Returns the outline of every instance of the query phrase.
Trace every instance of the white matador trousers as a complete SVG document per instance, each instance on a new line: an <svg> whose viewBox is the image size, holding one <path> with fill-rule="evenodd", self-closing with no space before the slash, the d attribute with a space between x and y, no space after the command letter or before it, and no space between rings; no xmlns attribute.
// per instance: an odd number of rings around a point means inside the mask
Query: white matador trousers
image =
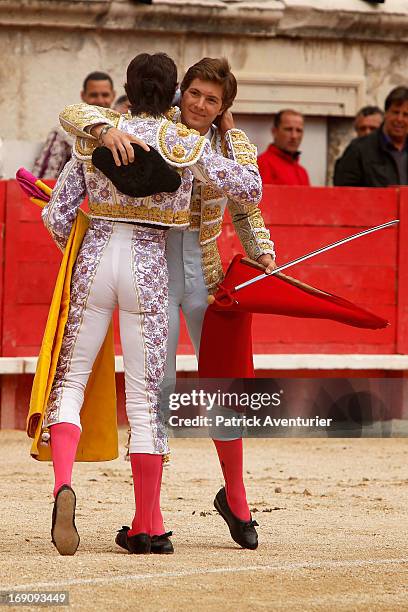
<svg viewBox="0 0 408 612"><path fill-rule="evenodd" d="M202 268L201 249L199 242L199 232L186 230L169 230L167 239L166 253L169 276L169 331L165 372L162 388L162 414L169 414L169 396L174 392L176 384L176 356L180 330L180 308L183 313L191 340L198 360L203 322L208 303L208 292L205 282ZM234 440L242 437L243 428L239 425L226 430L219 427L209 427L209 434L211 438L226 440ZM238 414L233 410L219 406L214 406L211 416L215 423L215 417L219 415L226 419L230 419Z"/></svg>
<svg viewBox="0 0 408 612"><path fill-rule="evenodd" d="M106 335L115 307L119 306L120 331L124 362L126 399L126 410L131 430L130 453L166 454L168 450L167 436L160 408L160 385L163 378L166 355L168 324L168 278L165 254L165 231L131 224L92 219L77 258L72 278L70 307L60 355L47 409L47 426L66 421L81 427L80 414L86 385L94 362Z"/></svg>
<svg viewBox="0 0 408 612"><path fill-rule="evenodd" d="M201 255L201 248L199 242L199 233L195 231L170 230L167 237L166 254L169 276L169 332L167 357L164 384L174 388L176 377L176 355L180 329L180 307L183 313L191 340L198 358L201 334L204 317L208 304L208 291L205 284L202 268Z"/></svg>

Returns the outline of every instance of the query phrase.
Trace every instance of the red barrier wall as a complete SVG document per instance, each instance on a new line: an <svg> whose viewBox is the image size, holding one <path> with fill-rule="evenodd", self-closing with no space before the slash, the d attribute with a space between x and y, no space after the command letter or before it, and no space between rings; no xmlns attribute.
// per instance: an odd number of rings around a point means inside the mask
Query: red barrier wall
<svg viewBox="0 0 408 612"><path fill-rule="evenodd" d="M397 351L397 304L398 262L400 257L398 239L401 228L397 227L380 231L340 247L289 269L285 273L323 290L333 293L356 303L388 319L392 325L383 331L361 330L329 321L297 319L274 316L255 315L253 326L255 353L392 353ZM285 263L299 256L367 228L399 217L400 191L396 189L314 188L265 186L261 207L265 221L275 242L278 263ZM220 240L223 263L227 263L231 252L243 251L228 216L225 229Z"/></svg>
<svg viewBox="0 0 408 612"><path fill-rule="evenodd" d="M278 264L374 225L401 217L401 225L365 237L291 268L287 273L307 283L350 300L387 318L391 324L387 329L379 331L362 330L327 321L298 319L279 316L255 315L253 328L255 353L408 353L408 282L406 273L408 261L408 189L307 188L266 186L261 206L264 217L276 246ZM2 356L37 355L61 255L41 222L40 209L28 201L14 181L0 182L0 223L5 224L0 250L5 260L1 280ZM233 254L243 251L227 213L223 233L218 241L224 266L228 264ZM193 350L184 325L182 324L179 353L192 354ZM116 346L120 350L116 319Z"/></svg>
<svg viewBox="0 0 408 612"><path fill-rule="evenodd" d="M261 315L254 316L254 344L256 353L408 353L408 188L396 189L306 188L265 186L261 207L276 247L278 263L283 263L300 255L371 226L396 218L402 220L396 228L384 230L346 245L288 270L288 274L324 290L335 293L387 318L391 324L389 328L379 331L361 330L332 322ZM0 181L0 256L2 265L0 275L0 336L2 356L29 356L38 354L61 254L42 225L40 209L23 196L15 181ZM0 427L24 428L32 379L32 375L2 375L1 381ZM243 252L227 212L222 237L218 240L224 267L228 264L234 253ZM125 424L123 374L117 374L118 423ZM178 353L192 355L193 351L183 320ZM117 319L115 315L116 350L120 353ZM310 372L291 372L290 376L310 376ZM387 372L370 372L371 376L385 376ZM271 372L257 372L262 376L268 377ZM350 377L350 371L336 374ZM286 376L287 372L277 372L276 376ZM367 374L354 372L360 376Z"/></svg>
<svg viewBox="0 0 408 612"><path fill-rule="evenodd" d="M6 217L4 283L3 296L3 327L2 356L26 356L37 355L40 347L54 285L62 255L41 222L41 209L33 204L23 194L16 181L7 181Z"/></svg>
<svg viewBox="0 0 408 612"><path fill-rule="evenodd" d="M4 277L4 268L5 264L4 257L4 246L5 224L5 217L7 185L6 181L0 181L0 265L1 263L0 272L1 270L0 279L0 322L1 320L0 329L0 343L2 342L3 332L3 309Z"/></svg>
<svg viewBox="0 0 408 612"><path fill-rule="evenodd" d="M404 188L400 191L399 214L400 221L399 228L398 253L398 278L397 282L398 290L397 315L396 335L397 339L395 353L408 354L408 188Z"/></svg>

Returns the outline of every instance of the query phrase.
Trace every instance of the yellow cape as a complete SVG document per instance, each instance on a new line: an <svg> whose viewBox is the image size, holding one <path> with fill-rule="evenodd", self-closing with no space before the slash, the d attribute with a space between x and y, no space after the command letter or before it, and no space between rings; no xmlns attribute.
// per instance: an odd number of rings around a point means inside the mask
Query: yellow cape
<svg viewBox="0 0 408 612"><path fill-rule="evenodd" d="M40 352L30 400L30 405L26 429L28 436L34 439L30 452L35 459L48 461L52 459L50 446L41 443L44 416L56 369L69 309L71 277L76 258L88 225L88 217L80 210L68 241L61 264L54 291ZM76 461L102 461L115 459L118 455L118 445L116 407L115 368L112 323L95 362L85 392L85 398L81 413L82 432L76 457ZM44 205L42 201L33 199L37 204Z"/></svg>

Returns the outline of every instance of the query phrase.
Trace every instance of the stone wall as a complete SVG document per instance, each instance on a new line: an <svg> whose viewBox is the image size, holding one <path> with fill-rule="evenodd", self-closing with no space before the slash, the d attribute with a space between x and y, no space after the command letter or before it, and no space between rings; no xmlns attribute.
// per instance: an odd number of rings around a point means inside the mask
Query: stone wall
<svg viewBox="0 0 408 612"><path fill-rule="evenodd" d="M206 55L228 57L239 82L239 93L234 109L236 113L271 114L283 106L294 106L310 116L329 118L329 161L336 155L347 138L341 135L359 107L367 103L383 104L384 97L393 86L405 82L408 74L408 6L405 0L387 0L385 4L372 5L362 0L249 0L245 1L223 0L156 0L149 6L129 0L0 0L0 77L2 85L0 92L0 134L16 155L19 149L33 152L36 145L56 122L59 109L78 100L83 78L91 70L105 70L113 76L118 94L122 93L125 66L139 52L165 51L175 59L182 73L187 66Z"/></svg>

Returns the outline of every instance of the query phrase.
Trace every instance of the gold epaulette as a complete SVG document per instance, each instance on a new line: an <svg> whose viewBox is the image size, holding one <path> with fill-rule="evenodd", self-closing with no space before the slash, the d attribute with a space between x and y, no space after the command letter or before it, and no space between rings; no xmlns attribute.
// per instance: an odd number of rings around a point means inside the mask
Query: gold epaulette
<svg viewBox="0 0 408 612"><path fill-rule="evenodd" d="M62 128L67 132L75 136L92 138L85 130L86 127L102 123L108 123L117 128L122 115L112 109L89 105L85 103L78 103L80 104L69 105L61 112L59 117Z"/></svg>
<svg viewBox="0 0 408 612"><path fill-rule="evenodd" d="M206 139L195 130L189 129L183 124L179 123L175 124L168 120L162 122L159 128L157 136L157 147L159 152L170 165L182 168L190 166L197 162L201 155L204 147L206 143Z"/></svg>
<svg viewBox="0 0 408 612"><path fill-rule="evenodd" d="M235 161L242 165L252 164L257 168L257 148L249 140L246 134L241 130L235 128L227 132L231 145L234 158Z"/></svg>
<svg viewBox="0 0 408 612"><path fill-rule="evenodd" d="M167 111L166 111L165 115L166 119L167 119L175 124L177 116L180 115L180 110L177 106L173 106Z"/></svg>

